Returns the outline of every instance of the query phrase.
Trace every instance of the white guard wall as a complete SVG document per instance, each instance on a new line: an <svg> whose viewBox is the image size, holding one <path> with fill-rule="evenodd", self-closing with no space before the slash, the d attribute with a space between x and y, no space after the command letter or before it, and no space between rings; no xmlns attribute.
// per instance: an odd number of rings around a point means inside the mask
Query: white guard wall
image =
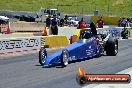
<svg viewBox="0 0 132 88"><path fill-rule="evenodd" d="M38 37L39 38L35 37L37 38L34 37L32 38L18 38L4 39L0 39L0 54L5 54L19 52L27 51L36 50L40 49L40 44L41 46L40 42L40 38Z"/></svg>

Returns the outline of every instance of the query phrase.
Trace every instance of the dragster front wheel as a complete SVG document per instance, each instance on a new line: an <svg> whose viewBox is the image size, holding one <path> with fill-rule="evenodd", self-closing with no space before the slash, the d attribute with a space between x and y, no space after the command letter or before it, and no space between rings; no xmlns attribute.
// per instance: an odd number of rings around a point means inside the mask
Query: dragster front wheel
<svg viewBox="0 0 132 88"><path fill-rule="evenodd" d="M45 48L43 47L42 46L39 52L39 63L43 66L45 62L45 60L47 57L47 53Z"/></svg>

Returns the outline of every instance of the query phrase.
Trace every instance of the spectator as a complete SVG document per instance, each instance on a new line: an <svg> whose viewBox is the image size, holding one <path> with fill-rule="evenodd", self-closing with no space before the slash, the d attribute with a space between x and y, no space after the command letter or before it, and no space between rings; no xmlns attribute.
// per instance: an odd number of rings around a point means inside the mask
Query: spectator
<svg viewBox="0 0 132 88"><path fill-rule="evenodd" d="M65 15L64 20L65 25L68 25L68 17L69 16Z"/></svg>
<svg viewBox="0 0 132 88"><path fill-rule="evenodd" d="M122 27L121 26L122 19L121 16L118 22L118 27Z"/></svg>
<svg viewBox="0 0 132 88"><path fill-rule="evenodd" d="M123 28L121 33L122 39L128 39L129 33L129 31L126 27L125 25L124 28Z"/></svg>
<svg viewBox="0 0 132 88"><path fill-rule="evenodd" d="M56 15L53 15L53 19L51 21L51 31L53 35L58 35L58 18L57 20Z"/></svg>
<svg viewBox="0 0 132 88"><path fill-rule="evenodd" d="M49 15L46 19L46 27L50 27L51 21L51 17Z"/></svg>
<svg viewBox="0 0 132 88"><path fill-rule="evenodd" d="M63 27L64 25L64 19L62 19L64 18L60 19L60 26Z"/></svg>
<svg viewBox="0 0 132 88"><path fill-rule="evenodd" d="M126 27L128 23L128 21L123 17L122 21L121 22L121 27Z"/></svg>
<svg viewBox="0 0 132 88"><path fill-rule="evenodd" d="M103 27L104 21L103 23L102 16L97 22L98 28L103 28Z"/></svg>
<svg viewBox="0 0 132 88"><path fill-rule="evenodd" d="M86 28L86 23L82 17L81 21L78 22L79 25L78 26L79 29L83 29Z"/></svg>

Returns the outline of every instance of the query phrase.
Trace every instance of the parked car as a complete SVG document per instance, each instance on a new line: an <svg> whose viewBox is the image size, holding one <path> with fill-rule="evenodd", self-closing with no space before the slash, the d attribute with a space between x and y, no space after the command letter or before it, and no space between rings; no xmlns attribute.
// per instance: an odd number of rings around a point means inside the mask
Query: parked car
<svg viewBox="0 0 132 88"><path fill-rule="evenodd" d="M68 24L71 26L78 26L78 23L79 21L77 17L68 17Z"/></svg>

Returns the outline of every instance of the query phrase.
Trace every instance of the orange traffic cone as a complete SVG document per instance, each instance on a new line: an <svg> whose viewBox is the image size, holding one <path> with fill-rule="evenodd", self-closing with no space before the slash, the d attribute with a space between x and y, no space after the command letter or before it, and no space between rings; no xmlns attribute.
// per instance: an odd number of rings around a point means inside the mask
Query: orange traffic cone
<svg viewBox="0 0 132 88"><path fill-rule="evenodd" d="M47 32L46 27L45 25L43 32L42 31L42 36L47 36Z"/></svg>

